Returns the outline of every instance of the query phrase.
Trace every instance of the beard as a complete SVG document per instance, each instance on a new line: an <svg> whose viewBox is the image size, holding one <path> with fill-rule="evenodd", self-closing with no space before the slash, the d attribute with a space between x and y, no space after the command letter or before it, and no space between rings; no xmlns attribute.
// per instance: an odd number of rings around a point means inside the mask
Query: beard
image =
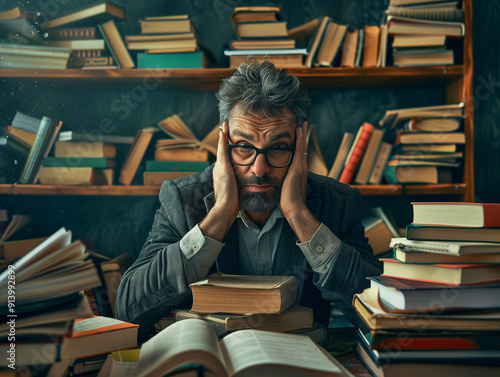
<svg viewBox="0 0 500 377"><path fill-rule="evenodd" d="M252 176L247 178L243 178L239 183L239 201L241 209L247 212L265 212L273 209L279 204L280 196L279 181L266 175L262 177ZM243 190L243 185L273 185L274 188L270 194L261 192L256 193L254 192L248 192Z"/></svg>

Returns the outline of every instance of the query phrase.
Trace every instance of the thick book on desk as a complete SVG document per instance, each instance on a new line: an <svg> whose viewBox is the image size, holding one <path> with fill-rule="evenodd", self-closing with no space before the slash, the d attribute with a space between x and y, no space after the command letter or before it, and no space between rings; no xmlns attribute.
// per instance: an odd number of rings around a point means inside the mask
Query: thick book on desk
<svg viewBox="0 0 500 377"><path fill-rule="evenodd" d="M416 376L437 377L447 376L462 377L476 376L489 377L496 377L500 372L500 366L495 362L496 350L445 350L441 355L437 354L442 350L426 350L425 358L423 353L410 355L405 356L401 350L381 353L376 350L372 350L367 346L367 342L358 335L358 342L355 349L355 353L371 373L377 377L393 377L408 376L410 370L412 375Z"/></svg>
<svg viewBox="0 0 500 377"><path fill-rule="evenodd" d="M258 313L281 313L296 302L296 281L294 276L261 276L239 275L228 275L220 273L211 275L207 279L194 283L190 284L193 297L192 311L202 313L228 313L235 314Z"/></svg>
<svg viewBox="0 0 500 377"><path fill-rule="evenodd" d="M478 203L456 202L412 202L413 212L413 224L424 225L441 225L446 226L479 227L500 227L500 203Z"/></svg>
<svg viewBox="0 0 500 377"><path fill-rule="evenodd" d="M400 278L395 278L387 276L377 276L373 277L369 277L372 286L378 287L379 294L379 298L384 307L392 312L415 311L427 311L432 312L436 310L436 303L439 302L439 310L448 310L452 309L456 310L481 309L496 308L499 304L498 298L500 294L500 283L491 283L463 286L456 286L422 281L418 281ZM443 300L443 292L454 298L449 300Z"/></svg>
<svg viewBox="0 0 500 377"><path fill-rule="evenodd" d="M182 366L192 363L202 365L204 369L208 369L211 376L223 377L279 375L294 376L352 376L338 361L317 345L309 337L292 334L276 333L250 329L237 331L226 336L221 341L217 341L216 334L207 322L197 319L187 319L175 323L165 329L143 344L140 353L136 373L137 377L147 377L163 376Z"/></svg>
<svg viewBox="0 0 500 377"><path fill-rule="evenodd" d="M425 225L409 224L406 228L406 238L412 240L419 240L423 241L427 240L448 241L481 242L500 242L500 227L494 228L474 228L454 227Z"/></svg>
<svg viewBox="0 0 500 377"><path fill-rule="evenodd" d="M496 281L500 281L500 265L482 264L418 264L402 263L394 259L388 258L382 259L385 276L395 277L453 285L462 285L483 283Z"/></svg>
<svg viewBox="0 0 500 377"><path fill-rule="evenodd" d="M174 320L178 321L190 318L196 318L204 320L211 324L218 336L238 330L247 329L255 329L280 332L287 332L307 328L311 328L313 323L313 310L309 308L298 305L294 305L281 313L275 314L269 314L265 313L259 314L209 314L195 313L188 310L179 309L174 312Z"/></svg>

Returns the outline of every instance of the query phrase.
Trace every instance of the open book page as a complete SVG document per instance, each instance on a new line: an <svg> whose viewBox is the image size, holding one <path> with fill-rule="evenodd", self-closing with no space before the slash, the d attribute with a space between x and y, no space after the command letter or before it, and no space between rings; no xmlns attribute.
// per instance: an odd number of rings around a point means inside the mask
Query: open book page
<svg viewBox="0 0 500 377"><path fill-rule="evenodd" d="M202 364L213 372L218 376L226 376L225 365L217 337L214 331L208 323L199 319L187 319L177 322L166 328L142 345L139 360L137 371L137 376L162 376L180 366L190 363L195 363Z"/></svg>
<svg viewBox="0 0 500 377"><path fill-rule="evenodd" d="M63 268L67 262L75 262L82 261L85 251L85 247L81 241L77 240L71 244L61 248L50 255L43 258L32 264L26 268L17 272L16 275L16 282L19 283L28 279L36 275L42 275L56 269Z"/></svg>
<svg viewBox="0 0 500 377"><path fill-rule="evenodd" d="M228 335L219 342L226 358L228 374L232 376L244 370L255 366L266 365L266 369L270 365L274 365L294 369L307 369L312 376L314 372L321 374L326 373L333 374L338 373L340 376L344 372L327 357L315 343L307 336L269 332L258 330L241 330Z"/></svg>
<svg viewBox="0 0 500 377"><path fill-rule="evenodd" d="M170 136L177 139L189 139L193 141L193 142L198 141L197 137L195 136L189 128L176 113L170 117L168 117L158 122L158 126L166 133Z"/></svg>
<svg viewBox="0 0 500 377"><path fill-rule="evenodd" d="M27 254L16 261L13 265L16 271L16 280L17 280L22 269L24 269L63 247L69 245L71 242L72 233L64 228L61 228L47 239ZM0 286L4 286L7 285L9 273L8 268L0 274Z"/></svg>
<svg viewBox="0 0 500 377"><path fill-rule="evenodd" d="M24 215L13 215L12 218L4 232L1 235L0 242L0 246L11 236L20 229L31 222L32 218L30 216Z"/></svg>
<svg viewBox="0 0 500 377"><path fill-rule="evenodd" d="M206 149L214 155L217 155L217 148L219 133L219 125L217 124L202 141L198 140L198 139L180 117L179 115L175 114L158 122L158 126L166 133L174 139L161 139L157 141L157 147L170 148L174 146L179 147L189 147Z"/></svg>

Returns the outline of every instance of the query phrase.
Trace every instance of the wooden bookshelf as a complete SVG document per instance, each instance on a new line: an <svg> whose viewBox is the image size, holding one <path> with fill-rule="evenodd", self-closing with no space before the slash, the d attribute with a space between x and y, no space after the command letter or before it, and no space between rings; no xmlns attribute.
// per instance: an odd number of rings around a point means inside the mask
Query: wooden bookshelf
<svg viewBox="0 0 500 377"><path fill-rule="evenodd" d="M307 88L316 89L368 88L413 87L439 87L445 91L447 103L465 102L464 130L466 135L466 141L461 182L450 184L426 185L371 185L357 186L363 195L371 196L408 195L459 195L463 201L474 201L474 147L473 104L470 100L473 96L473 73L472 0L464 0L463 4L465 29L466 33L463 39L463 64L448 66L359 68L297 68L289 69L289 73L296 75ZM49 87L54 90L63 87L107 85L115 86L135 85L139 82L153 80L161 87L200 91L216 91L224 78L229 77L234 70L230 68L187 69L63 69L5 69L0 69L0 85L12 83ZM144 196L157 195L160 187L142 186L55 186L3 184L0 188L0 195L80 195L97 196L101 195Z"/></svg>
<svg viewBox="0 0 500 377"><path fill-rule="evenodd" d="M138 185L124 186L119 185L103 186L76 186L62 185L18 184L0 184L0 195L42 195L47 196L54 195L77 196L156 196L159 194L160 186L142 186ZM440 184L436 185L364 185L352 186L359 189L362 195L369 196L415 195L463 195L466 190L465 184Z"/></svg>
<svg viewBox="0 0 500 377"><path fill-rule="evenodd" d="M214 91L218 89L223 79L230 76L234 70L229 68L197 69L94 69L90 70L74 69L5 69L0 69L0 80L29 80L36 83L51 83L58 86L66 84L73 85L76 81L80 84L100 84L127 83L127 82L136 84L138 80L154 79L161 86L167 86L197 90ZM464 65L456 65L454 66L403 67L366 68L333 68L289 69L289 73L296 75L304 85L310 88L361 88L376 87L448 85L464 76Z"/></svg>

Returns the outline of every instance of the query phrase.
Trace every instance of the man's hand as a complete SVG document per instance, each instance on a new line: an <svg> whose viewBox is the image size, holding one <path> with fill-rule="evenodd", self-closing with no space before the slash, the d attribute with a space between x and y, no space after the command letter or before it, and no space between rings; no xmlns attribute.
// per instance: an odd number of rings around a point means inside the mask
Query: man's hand
<svg viewBox="0 0 500 377"><path fill-rule="evenodd" d="M215 204L209 213L199 225L204 235L221 241L224 237L234 221L240 209L239 204L238 187L234 171L230 161L227 148L229 131L228 125L225 121L222 126L222 130L219 133L219 137L217 155L217 160L214 167L213 174L215 200Z"/></svg>
<svg viewBox="0 0 500 377"><path fill-rule="evenodd" d="M314 217L306 206L306 194L308 170L307 157L307 122L304 122L303 127L296 127L296 147L293 159L283 183L279 205L288 222L301 242L310 240L321 223Z"/></svg>

